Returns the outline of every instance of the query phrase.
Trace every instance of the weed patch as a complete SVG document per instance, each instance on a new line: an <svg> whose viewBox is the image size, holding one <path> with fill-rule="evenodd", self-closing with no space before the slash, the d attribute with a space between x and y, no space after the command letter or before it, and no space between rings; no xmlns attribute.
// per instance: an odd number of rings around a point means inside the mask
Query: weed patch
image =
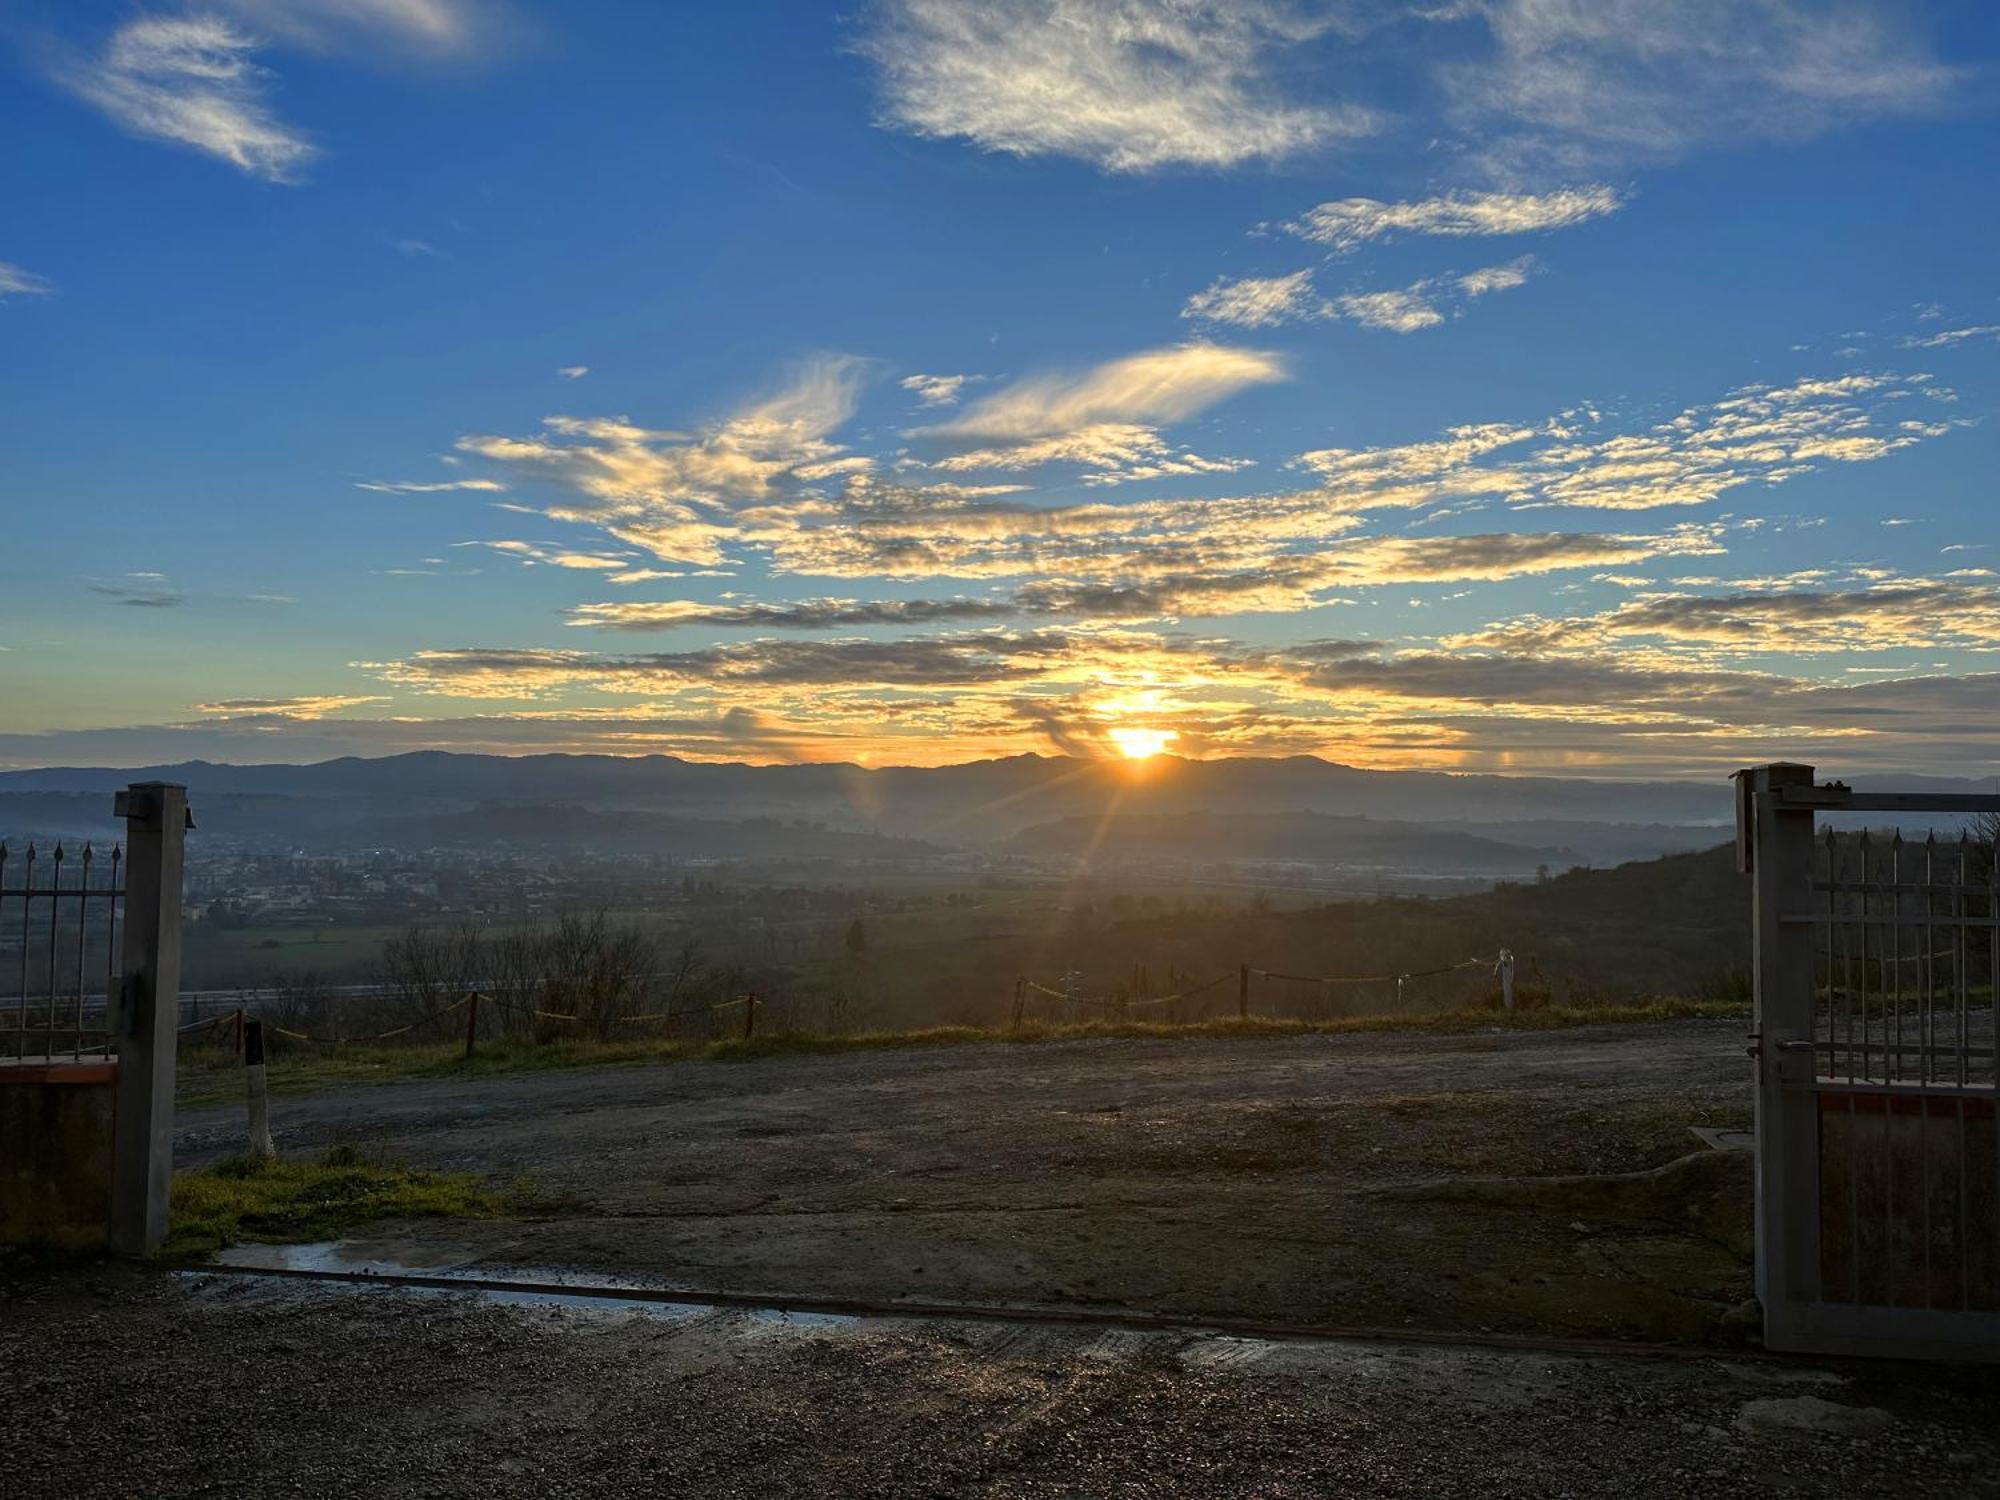
<svg viewBox="0 0 2000 1500"><path fill-rule="evenodd" d="M350 1148L335 1147L313 1162L242 1156L230 1158L205 1169L177 1174L172 1186L171 1227L165 1253L171 1256L192 1256L244 1241L285 1242L334 1238L361 1222L390 1217L487 1217L503 1211L503 1198L481 1187L471 1174L436 1174L368 1158Z"/></svg>

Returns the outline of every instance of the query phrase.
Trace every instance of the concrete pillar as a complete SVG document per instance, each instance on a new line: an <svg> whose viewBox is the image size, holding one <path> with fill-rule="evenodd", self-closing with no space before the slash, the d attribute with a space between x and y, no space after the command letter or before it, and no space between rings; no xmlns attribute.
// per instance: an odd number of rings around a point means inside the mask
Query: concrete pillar
<svg viewBox="0 0 2000 1500"><path fill-rule="evenodd" d="M1785 806L1778 795L1785 788L1811 788L1815 769L1805 765L1775 764L1738 773L1739 857L1753 875L1753 959L1755 988L1756 1290L1765 1312L1765 1342L1771 1348L1798 1347L1792 1325L1820 1295L1818 1106L1814 1088L1813 1018L1815 985L1810 916L1814 818L1811 808Z"/></svg>
<svg viewBox="0 0 2000 1500"><path fill-rule="evenodd" d="M110 1234L110 1248L123 1255L144 1256L156 1252L167 1234L171 1183L184 834L191 823L184 786L158 782L134 784L116 796L115 814L128 822L121 993L115 1011L118 1061Z"/></svg>

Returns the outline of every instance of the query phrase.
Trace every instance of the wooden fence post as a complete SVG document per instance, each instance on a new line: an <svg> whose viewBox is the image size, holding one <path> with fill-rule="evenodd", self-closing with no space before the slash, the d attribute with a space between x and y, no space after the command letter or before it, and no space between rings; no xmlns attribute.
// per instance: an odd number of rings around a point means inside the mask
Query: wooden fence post
<svg viewBox="0 0 2000 1500"><path fill-rule="evenodd" d="M464 1059L470 1061L474 1056L476 1043L480 994L476 990L469 993L467 1005L468 1012L464 1048Z"/></svg>
<svg viewBox="0 0 2000 1500"><path fill-rule="evenodd" d="M1017 977L1014 993L1011 1023L1011 1029L1018 1031L1023 1026L1026 985L1026 979Z"/></svg>
<svg viewBox="0 0 2000 1500"><path fill-rule="evenodd" d="M1239 1019L1247 1019L1248 1014L1251 970L1247 962L1239 966Z"/></svg>
<svg viewBox="0 0 2000 1500"><path fill-rule="evenodd" d="M745 1003L745 1018L743 1036L745 1040L752 1038L754 1032L757 1002L757 997L754 992L746 996Z"/></svg>
<svg viewBox="0 0 2000 1500"><path fill-rule="evenodd" d="M1500 950L1498 967L1501 986L1503 1008L1508 1011L1513 1011L1515 1004L1515 959L1511 950L1504 948Z"/></svg>

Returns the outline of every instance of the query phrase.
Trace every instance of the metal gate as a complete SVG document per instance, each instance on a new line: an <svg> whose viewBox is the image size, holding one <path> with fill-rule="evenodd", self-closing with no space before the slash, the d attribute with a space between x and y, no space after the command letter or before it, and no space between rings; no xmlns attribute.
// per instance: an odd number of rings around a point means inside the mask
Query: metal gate
<svg viewBox="0 0 2000 1500"><path fill-rule="evenodd" d="M2000 864L1990 843L1955 826L1967 814L2000 813L2000 796L1857 793L1838 783L1815 785L1811 766L1775 765L1737 774L1739 864L1754 874L1757 1276L1767 1346L1784 1350L2000 1360L2000 1151L1996 1151L1995 1000L2000 978ZM1816 812L1881 813L1890 825L1955 814L1946 836L1815 828Z"/></svg>

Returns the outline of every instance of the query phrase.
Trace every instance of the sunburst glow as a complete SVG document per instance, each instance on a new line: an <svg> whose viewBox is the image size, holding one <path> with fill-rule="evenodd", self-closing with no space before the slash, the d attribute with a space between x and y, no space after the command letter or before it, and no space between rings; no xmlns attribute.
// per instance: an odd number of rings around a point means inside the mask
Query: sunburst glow
<svg viewBox="0 0 2000 1500"><path fill-rule="evenodd" d="M1108 731L1109 738L1125 758L1133 760L1146 760L1161 753L1179 737L1176 730L1131 726L1117 726Z"/></svg>

